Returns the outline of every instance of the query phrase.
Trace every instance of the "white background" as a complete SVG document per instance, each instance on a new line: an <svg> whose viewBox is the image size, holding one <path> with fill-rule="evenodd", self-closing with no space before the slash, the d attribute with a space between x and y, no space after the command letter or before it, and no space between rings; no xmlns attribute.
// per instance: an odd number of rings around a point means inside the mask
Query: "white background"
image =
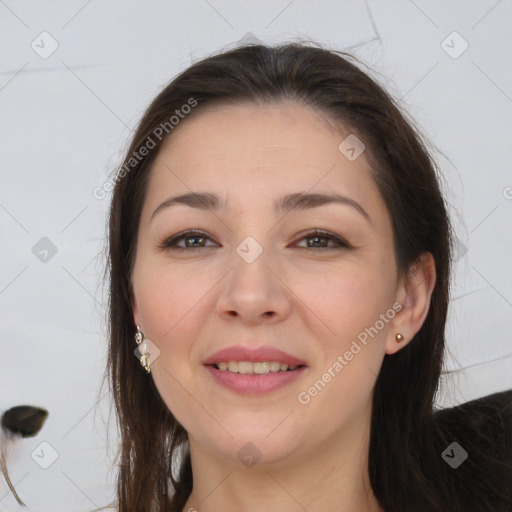
<svg viewBox="0 0 512 512"><path fill-rule="evenodd" d="M107 504L114 496L112 458L117 445L113 414L107 440L109 404L106 385L100 390L106 355L104 295L101 283L108 197L97 201L92 192L120 162L131 132L148 103L174 75L196 60L252 36L270 44L305 37L336 50L348 49L369 64L376 76L413 116L421 129L439 150L438 160L446 180L445 188L460 245L448 329L448 372L438 405L449 406L512 387L512 264L512 172L512 69L510 65L512 4L509 0L494 1L313 1L289 0L263 2L206 0L164 2L92 1L31 2L0 0L0 181L0 347L0 412L19 404L40 405L51 413L39 435L20 441L8 450L8 464L14 486L31 511L88 511ZM58 252L42 262L32 250L43 236L50 240ZM0 512L21 510L4 483L0 482ZM40 52L51 50L51 37L39 35L46 30L59 47L44 59L31 47L32 42ZM47 470L40 467L30 455L49 462L53 449L59 455Z"/></svg>

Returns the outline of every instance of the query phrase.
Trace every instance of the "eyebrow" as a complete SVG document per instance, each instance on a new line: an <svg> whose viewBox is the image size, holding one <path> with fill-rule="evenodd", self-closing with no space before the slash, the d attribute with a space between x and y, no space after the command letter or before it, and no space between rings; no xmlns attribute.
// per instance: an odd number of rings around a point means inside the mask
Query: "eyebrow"
<svg viewBox="0 0 512 512"><path fill-rule="evenodd" d="M305 210L315 208L329 204L339 204L351 206L357 211L371 224L372 221L369 215L359 203L348 197L335 193L316 193L298 192L279 197L274 201L273 208L276 213L284 212ZM176 204L183 204L192 208L215 211L227 208L227 201L216 194L206 193L192 192L168 198L156 208L151 217L151 221L157 213Z"/></svg>

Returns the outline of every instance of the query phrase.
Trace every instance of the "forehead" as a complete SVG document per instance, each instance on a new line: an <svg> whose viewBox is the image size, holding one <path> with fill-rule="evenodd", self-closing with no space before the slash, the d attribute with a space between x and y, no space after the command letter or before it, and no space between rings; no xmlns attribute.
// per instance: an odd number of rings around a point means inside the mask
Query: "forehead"
<svg viewBox="0 0 512 512"><path fill-rule="evenodd" d="M185 160L189 163L200 163L205 170L211 168L207 164L214 158L245 162L243 168L256 165L275 164L281 161L301 161L303 156L313 157L318 164L330 162L336 151L340 135L329 128L324 117L310 107L291 102L277 103L260 105L232 105L208 107L201 112L195 112L191 119L185 119L181 126L166 139L161 150L162 157L172 154L173 159L180 161Z"/></svg>
<svg viewBox="0 0 512 512"><path fill-rule="evenodd" d="M255 197L270 197L272 190L294 192L300 190L310 190L314 192L338 190L360 201L375 203L380 200L364 151L357 159L350 161L339 149L339 144L352 133L349 128L337 129L325 116L308 106L293 102L284 102L258 105L227 105L208 107L181 122L164 142L154 163L147 196L163 198L171 192L188 192L201 189L215 191L224 196L249 200Z"/></svg>

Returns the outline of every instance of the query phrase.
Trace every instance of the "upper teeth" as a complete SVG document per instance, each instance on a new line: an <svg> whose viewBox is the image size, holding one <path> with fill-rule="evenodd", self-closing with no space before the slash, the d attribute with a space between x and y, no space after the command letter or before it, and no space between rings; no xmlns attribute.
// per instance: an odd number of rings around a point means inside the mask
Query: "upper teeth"
<svg viewBox="0 0 512 512"><path fill-rule="evenodd" d="M295 370L298 366L288 366L287 364L276 362L267 362L232 361L228 362L221 362L217 363L218 370L229 371L242 374L266 374L270 372L275 372L291 370Z"/></svg>

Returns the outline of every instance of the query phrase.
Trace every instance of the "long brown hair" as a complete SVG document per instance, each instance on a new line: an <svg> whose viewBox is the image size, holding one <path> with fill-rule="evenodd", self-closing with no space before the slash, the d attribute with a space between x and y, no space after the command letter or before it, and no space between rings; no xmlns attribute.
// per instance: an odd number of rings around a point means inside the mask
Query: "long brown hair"
<svg viewBox="0 0 512 512"><path fill-rule="evenodd" d="M171 136L175 121L169 121L176 111L181 112L180 123L209 104L264 103L290 99L315 108L340 126L349 127L365 142L372 166L373 177L390 213L394 234L394 248L398 269L405 274L425 250L435 258L436 281L427 318L412 342L394 355L386 355L375 387L370 438L369 467L372 488L381 505L389 512L460 510L460 500L451 483L456 475L441 457L441 451L454 440L435 422L433 406L441 371L445 341L444 333L449 293L451 230L444 198L440 190L438 173L423 139L392 98L348 54L296 43L277 46L250 45L223 52L195 63L172 80L153 101L144 114L136 130L122 166L116 173L109 219L110 339L108 368L121 436L117 493L119 512L150 511L181 511L192 489L192 472L186 432L163 402L151 378L143 371L133 353L135 328L131 304L131 279L137 242L137 232L151 167L163 141ZM497 510L499 489L488 489L490 494L476 493L473 497L474 511ZM471 488L470 473L473 462L471 458L456 472ZM178 470L173 470L178 450L181 454Z"/></svg>

